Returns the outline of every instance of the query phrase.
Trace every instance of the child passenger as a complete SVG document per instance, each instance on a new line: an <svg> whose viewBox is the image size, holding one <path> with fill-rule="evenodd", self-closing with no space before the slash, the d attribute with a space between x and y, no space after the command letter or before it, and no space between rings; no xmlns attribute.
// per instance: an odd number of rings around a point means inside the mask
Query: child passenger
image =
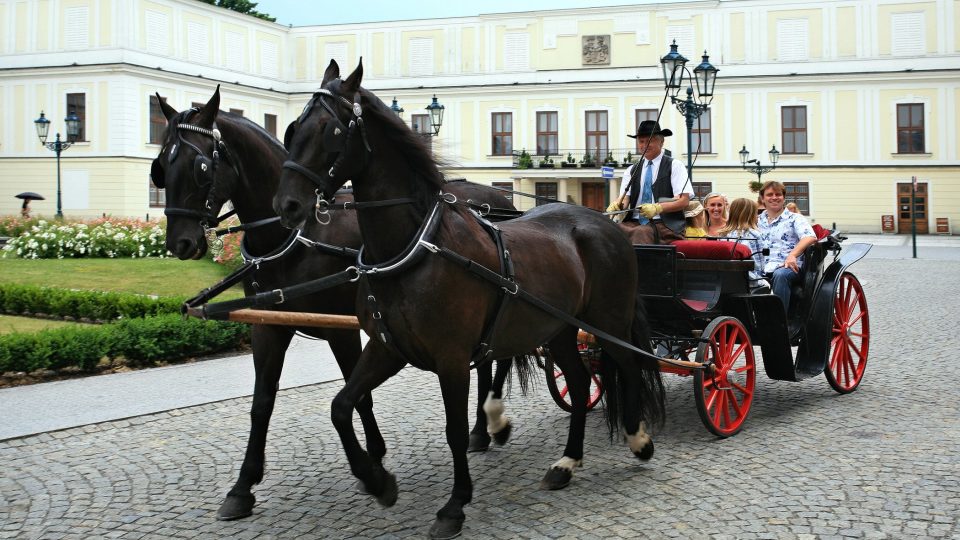
<svg viewBox="0 0 960 540"><path fill-rule="evenodd" d="M694 200L689 203L684 212L685 220L686 218L685 238L689 240L698 240L703 239L707 236L706 227L706 217L703 205L698 201Z"/></svg>
<svg viewBox="0 0 960 540"><path fill-rule="evenodd" d="M760 241L761 235L757 227L758 216L756 202L746 198L737 198L731 204L729 210L729 216L726 226L721 229L719 236L734 239L746 245L750 249L755 264L753 270L749 272L751 282L751 286L768 286L768 282L764 279L763 270L765 263Z"/></svg>

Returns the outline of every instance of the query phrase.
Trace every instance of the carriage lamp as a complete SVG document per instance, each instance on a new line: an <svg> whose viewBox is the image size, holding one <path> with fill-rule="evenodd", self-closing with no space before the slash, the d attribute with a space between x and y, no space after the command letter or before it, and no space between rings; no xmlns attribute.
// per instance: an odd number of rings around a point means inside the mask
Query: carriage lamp
<svg viewBox="0 0 960 540"><path fill-rule="evenodd" d="M398 118L402 118L403 113L404 109L398 105L397 99L394 97L391 104L390 109Z"/></svg>
<svg viewBox="0 0 960 540"><path fill-rule="evenodd" d="M744 144L739 154L743 169L751 172L757 175L758 182L762 182L762 175L775 169L778 162L780 153L774 144L769 152L769 158L772 166L767 167L763 167L761 163L758 159L749 159L750 152L746 148Z"/></svg>
<svg viewBox="0 0 960 540"><path fill-rule="evenodd" d="M664 84L667 94L671 97L671 102L684 117L687 130L687 165L688 177L692 182L693 176L693 156L696 150L693 146L693 127L695 120L707 111L712 100L718 71L710 62L706 51L704 51L701 64L694 68L692 74L686 67L687 59L678 52L678 46L675 39L670 46L670 51L660 59L663 73ZM690 82L692 78L695 82L697 95L696 102L694 98L694 87L687 81L686 98L681 100L677 95L685 80Z"/></svg>
<svg viewBox="0 0 960 540"><path fill-rule="evenodd" d="M47 142L50 125L50 121L45 116L42 110L39 118L34 121L38 137L42 145L55 153L57 162L57 204L56 219L63 219L62 206L61 177L60 157L61 153L72 145L78 138L80 127L80 119L73 110L70 110L68 115L64 119L67 131L67 140L63 141L59 132L55 135L55 141L51 142Z"/></svg>
<svg viewBox="0 0 960 540"><path fill-rule="evenodd" d="M432 135L437 137L443 120L444 106L438 103L436 95L434 95L430 104L426 108L430 115L430 120L433 131Z"/></svg>

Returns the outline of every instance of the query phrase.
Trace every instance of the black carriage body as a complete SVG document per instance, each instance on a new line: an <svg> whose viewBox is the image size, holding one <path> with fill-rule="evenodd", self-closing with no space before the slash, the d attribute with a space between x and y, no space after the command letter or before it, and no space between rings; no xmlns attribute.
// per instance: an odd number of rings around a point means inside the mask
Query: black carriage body
<svg viewBox="0 0 960 540"><path fill-rule="evenodd" d="M829 253L838 251L839 242L830 235L806 249L803 273L794 288L789 321L779 298L767 291L751 291L748 273L754 266L753 260L723 260L687 259L672 245L634 245L641 273L638 289L654 334L673 344L671 348L682 349L699 340L699 335L713 319L724 316L736 317L747 329L752 343L761 347L765 372L771 379L797 381L823 373L828 361L833 323L834 300L839 280L846 268L867 254L871 246L867 244L847 245L839 257L828 263ZM799 345L795 359L790 348Z"/></svg>

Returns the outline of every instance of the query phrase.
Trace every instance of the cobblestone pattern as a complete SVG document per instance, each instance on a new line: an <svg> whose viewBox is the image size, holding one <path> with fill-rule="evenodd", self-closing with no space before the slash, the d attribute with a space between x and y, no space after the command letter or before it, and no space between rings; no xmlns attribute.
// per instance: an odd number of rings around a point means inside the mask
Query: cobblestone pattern
<svg viewBox="0 0 960 540"><path fill-rule="evenodd" d="M702 426L695 409L691 378L668 376L668 423L655 437L657 451L651 463L639 464L622 443L608 444L601 412L589 414L585 464L565 491L547 493L537 488L543 472L561 454L568 418L554 405L542 383L526 398L513 391L506 402L517 429L507 446L469 457L475 485L474 502L468 506L464 535L473 538L918 538L960 538L960 482L957 339L955 294L960 288L960 262L866 260L853 267L863 282L870 308L872 337L869 366L861 388L848 396L835 395L822 376L796 384L758 378L758 393L743 432L727 440L714 439ZM341 384L330 383L282 391L271 431L266 479L255 491L259 501L252 517L234 522L216 522L214 513L236 476L246 439L248 399L239 399L13 440L0 443L0 538L422 538L451 488L451 462L444 440L442 407L434 375L407 369L376 392L376 408L388 445L387 467L397 475L401 491L396 507L385 509L358 493L329 418L329 403Z"/></svg>

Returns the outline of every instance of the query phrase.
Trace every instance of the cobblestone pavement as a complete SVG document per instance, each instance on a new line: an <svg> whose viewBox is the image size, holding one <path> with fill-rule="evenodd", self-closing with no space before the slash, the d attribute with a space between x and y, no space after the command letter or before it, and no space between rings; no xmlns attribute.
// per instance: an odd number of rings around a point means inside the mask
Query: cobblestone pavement
<svg viewBox="0 0 960 540"><path fill-rule="evenodd" d="M729 439L716 439L703 428L696 412L690 378L668 376L668 422L655 436L657 453L649 463L639 464L621 443L609 444L601 412L589 414L585 463L568 488L558 492L539 491L538 484L547 467L561 455L568 417L552 403L542 383L526 398L514 389L506 403L517 427L509 444L469 458L475 485L474 502L466 508L465 538L633 538L637 537L788 538L960 538L960 437L955 293L960 289L960 262L866 259L852 268L862 281L871 309L870 363L861 389L845 397L834 393L822 376L799 383L776 382L758 376L757 398L743 432ZM281 391L271 431L267 476L256 490L258 501L253 517L233 522L216 522L215 512L236 475L246 439L249 399L236 399L0 442L0 538L422 538L451 488L451 464L443 433L441 404L434 375L407 369L376 392L376 408L389 448L386 465L397 475L401 491L397 505L386 510L357 492L329 417L329 403L341 384L333 382Z"/></svg>

